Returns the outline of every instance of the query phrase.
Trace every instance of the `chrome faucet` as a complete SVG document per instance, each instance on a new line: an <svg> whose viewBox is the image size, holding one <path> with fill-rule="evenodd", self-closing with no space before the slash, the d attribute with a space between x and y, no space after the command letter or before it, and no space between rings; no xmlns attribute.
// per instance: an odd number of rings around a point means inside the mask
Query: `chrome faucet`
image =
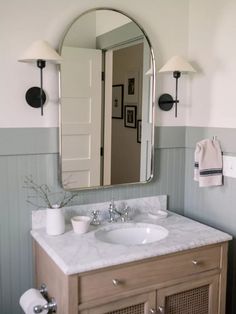
<svg viewBox="0 0 236 314"><path fill-rule="evenodd" d="M111 203L110 201L108 212L109 210L109 217L108 222L112 223L116 221L115 216L116 212L113 201Z"/></svg>
<svg viewBox="0 0 236 314"><path fill-rule="evenodd" d="M109 210L108 208L109 213L109 217L108 222L113 223L113 222L117 222L119 219L122 222L127 222L128 218L129 220L128 215L129 207L126 205L124 209L120 210L118 210L115 206L113 200L109 205Z"/></svg>

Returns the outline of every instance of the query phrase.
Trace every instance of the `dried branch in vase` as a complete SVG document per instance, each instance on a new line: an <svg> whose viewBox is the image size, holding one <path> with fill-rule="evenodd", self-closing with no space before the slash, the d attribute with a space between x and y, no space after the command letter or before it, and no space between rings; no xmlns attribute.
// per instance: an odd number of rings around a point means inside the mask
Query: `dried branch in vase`
<svg viewBox="0 0 236 314"><path fill-rule="evenodd" d="M25 188L29 190L30 191L30 195L28 195L27 200L28 203L38 208L46 207L49 208L53 208L53 204L57 204L59 208L65 207L65 206L69 205L72 201L74 199L79 196L77 192L61 191L63 192L52 192L48 185L46 184L41 184L41 185L37 183L33 180L32 176L26 176L24 181L24 185L23 188ZM36 201L37 202L33 201L39 199L43 202L40 204Z"/></svg>

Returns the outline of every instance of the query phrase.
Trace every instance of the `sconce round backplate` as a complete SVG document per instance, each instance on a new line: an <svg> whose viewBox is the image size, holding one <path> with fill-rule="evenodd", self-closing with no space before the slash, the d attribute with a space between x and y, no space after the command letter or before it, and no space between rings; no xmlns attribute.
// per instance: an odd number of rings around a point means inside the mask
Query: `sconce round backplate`
<svg viewBox="0 0 236 314"><path fill-rule="evenodd" d="M31 107L36 108L40 108L41 106L40 91L41 89L38 87L33 87L29 89L28 89L26 93L25 98L27 102ZM46 95L44 91L42 90L42 102L43 106L46 100Z"/></svg>
<svg viewBox="0 0 236 314"><path fill-rule="evenodd" d="M167 111L171 110L174 104L173 97L169 94L163 94L159 97L158 102L159 106L161 110Z"/></svg>

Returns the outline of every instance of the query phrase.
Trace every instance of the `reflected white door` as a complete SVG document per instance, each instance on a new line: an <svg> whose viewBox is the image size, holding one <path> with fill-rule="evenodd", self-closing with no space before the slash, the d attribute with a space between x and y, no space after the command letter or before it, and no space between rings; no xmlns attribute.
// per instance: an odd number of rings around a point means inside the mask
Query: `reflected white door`
<svg viewBox="0 0 236 314"><path fill-rule="evenodd" d="M140 179L141 182L146 181L151 178L151 171L152 167L151 163L152 157L152 146L153 128L152 123L154 123L152 115L153 114L152 109L152 98L151 96L153 92L152 89L153 85L152 83L153 77L145 74L150 68L151 64L150 55L150 48L148 44L146 39L144 39L143 68L143 83L142 106L142 122L141 145L141 156Z"/></svg>
<svg viewBox="0 0 236 314"><path fill-rule="evenodd" d="M105 56L105 98L104 121L104 167L103 180L104 180L103 184L106 185L110 185L111 183L111 152L112 130L112 82L113 76L112 78L113 72L113 51L111 50L107 50Z"/></svg>
<svg viewBox="0 0 236 314"><path fill-rule="evenodd" d="M66 188L100 186L100 162L101 132L101 64L102 56L100 50L69 47L63 47L62 53L63 61L61 65L63 75L61 79L62 84L61 97L61 130L62 140L61 144L62 162L62 176L63 184Z"/></svg>

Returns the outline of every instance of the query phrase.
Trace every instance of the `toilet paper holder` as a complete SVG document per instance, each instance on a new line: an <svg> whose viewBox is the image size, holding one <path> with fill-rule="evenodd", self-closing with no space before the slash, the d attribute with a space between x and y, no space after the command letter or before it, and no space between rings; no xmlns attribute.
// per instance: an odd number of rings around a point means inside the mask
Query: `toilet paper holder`
<svg viewBox="0 0 236 314"><path fill-rule="evenodd" d="M50 312L55 313L57 309L57 305L54 298L51 298L48 303L42 306L43 305L38 305L34 306L33 310L35 314L36 313L41 313L45 310L48 310Z"/></svg>
<svg viewBox="0 0 236 314"><path fill-rule="evenodd" d="M48 302L48 303L42 306L43 305L38 305L34 306L33 310L35 314L40 313L41 313L45 310L47 310L51 313L55 313L57 309L57 305L55 299L53 298L48 299L48 293L47 286L45 284L41 284L39 291Z"/></svg>
<svg viewBox="0 0 236 314"><path fill-rule="evenodd" d="M42 283L39 289L39 291L46 299L48 295L48 292L46 284L43 283L43 285Z"/></svg>

